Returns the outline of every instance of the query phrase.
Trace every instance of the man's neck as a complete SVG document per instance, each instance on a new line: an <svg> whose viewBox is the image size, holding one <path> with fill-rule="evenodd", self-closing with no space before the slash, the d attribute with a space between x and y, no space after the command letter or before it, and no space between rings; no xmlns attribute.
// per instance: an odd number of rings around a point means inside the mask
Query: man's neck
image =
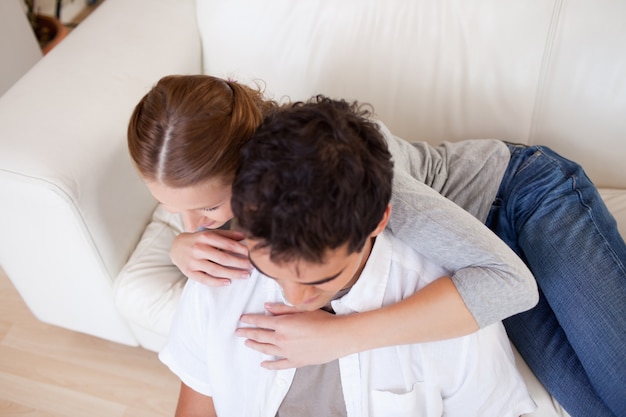
<svg viewBox="0 0 626 417"><path fill-rule="evenodd" d="M362 251L362 258L359 266L353 277L347 285L342 289L334 296L333 300L339 299L349 292L350 290L358 280L363 270L372 251L374 243L376 238L374 237L367 240ZM322 310L335 314L330 301L327 305L321 308Z"/></svg>
<svg viewBox="0 0 626 417"><path fill-rule="evenodd" d="M368 238L361 252L362 256L359 266L352 278L348 283L342 290L348 290L357 282L360 277L363 270L372 251L374 243L376 238L372 237L373 238Z"/></svg>

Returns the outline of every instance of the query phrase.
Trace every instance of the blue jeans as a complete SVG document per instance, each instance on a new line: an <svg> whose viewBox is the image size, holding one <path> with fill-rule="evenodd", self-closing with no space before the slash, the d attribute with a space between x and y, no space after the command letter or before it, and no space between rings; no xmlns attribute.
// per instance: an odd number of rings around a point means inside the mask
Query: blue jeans
<svg viewBox="0 0 626 417"><path fill-rule="evenodd" d="M532 309L504 320L509 337L538 378L569 414L575 417L626 416L626 245L618 230L614 217L610 214L593 184L579 165L562 157L546 147L530 147L510 144L511 158L486 224L524 260L535 276L540 290L538 305Z"/></svg>

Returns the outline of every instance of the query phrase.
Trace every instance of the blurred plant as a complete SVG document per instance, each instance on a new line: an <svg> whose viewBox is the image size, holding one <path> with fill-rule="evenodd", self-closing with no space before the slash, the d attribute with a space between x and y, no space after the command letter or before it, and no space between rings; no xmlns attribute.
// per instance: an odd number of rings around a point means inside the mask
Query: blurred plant
<svg viewBox="0 0 626 417"><path fill-rule="evenodd" d="M55 0L55 16L45 16L39 13L35 0L24 0L26 7L26 12L28 20L39 44L42 49L52 41L58 33L58 28L62 26L60 22L60 17L63 0Z"/></svg>

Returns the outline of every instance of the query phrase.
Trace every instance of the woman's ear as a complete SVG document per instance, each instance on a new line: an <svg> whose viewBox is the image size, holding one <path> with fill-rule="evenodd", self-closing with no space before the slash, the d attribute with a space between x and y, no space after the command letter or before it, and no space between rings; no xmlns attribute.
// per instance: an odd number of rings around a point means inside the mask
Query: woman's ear
<svg viewBox="0 0 626 417"><path fill-rule="evenodd" d="M370 234L370 237L374 237L380 234L386 227L390 218L391 210L391 204L388 204L380 221L378 225L374 231Z"/></svg>

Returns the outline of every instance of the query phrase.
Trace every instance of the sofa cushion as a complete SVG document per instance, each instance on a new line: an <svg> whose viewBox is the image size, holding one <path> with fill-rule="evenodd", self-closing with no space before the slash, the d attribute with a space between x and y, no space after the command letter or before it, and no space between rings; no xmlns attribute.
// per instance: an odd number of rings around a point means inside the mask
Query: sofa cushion
<svg viewBox="0 0 626 417"><path fill-rule="evenodd" d="M600 188L599 191L610 212L611 212L616 219L621 236L624 238L626 237L626 190Z"/></svg>
<svg viewBox="0 0 626 417"><path fill-rule="evenodd" d="M151 221L143 233L139 242L129 260L115 279L114 286L116 302L119 309L132 325L164 337L167 336L181 293L187 279L177 267L170 260L169 251L175 236L184 230L180 216L167 212L160 203L154 211ZM159 350L161 346L147 346L142 339L140 344L147 349Z"/></svg>

